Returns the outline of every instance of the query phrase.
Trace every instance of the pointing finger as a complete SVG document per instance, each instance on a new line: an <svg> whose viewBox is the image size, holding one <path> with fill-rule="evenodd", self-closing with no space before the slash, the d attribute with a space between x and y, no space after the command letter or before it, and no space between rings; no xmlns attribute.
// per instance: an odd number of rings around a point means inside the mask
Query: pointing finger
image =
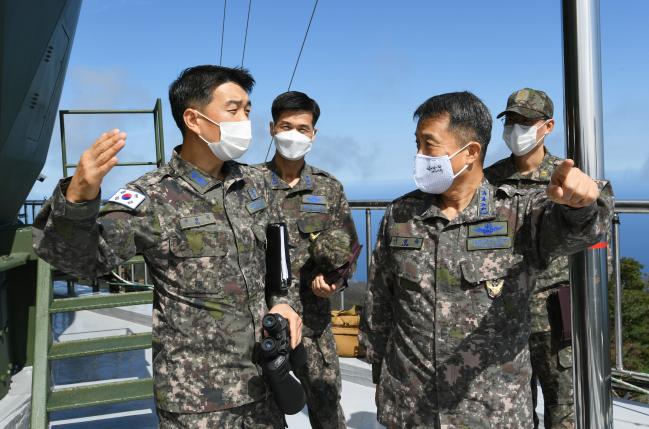
<svg viewBox="0 0 649 429"><path fill-rule="evenodd" d="M558 166L556 168L553 173L551 180L552 183L557 185L563 183L573 167L574 167L574 161L570 159L566 159Z"/></svg>

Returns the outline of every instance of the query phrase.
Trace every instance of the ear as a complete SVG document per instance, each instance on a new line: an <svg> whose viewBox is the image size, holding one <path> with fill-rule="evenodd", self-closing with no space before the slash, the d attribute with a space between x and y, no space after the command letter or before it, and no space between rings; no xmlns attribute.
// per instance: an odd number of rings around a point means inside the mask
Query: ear
<svg viewBox="0 0 649 429"><path fill-rule="evenodd" d="M274 129L274 122L272 121L270 122L269 123L269 131L271 136L274 137L275 134Z"/></svg>
<svg viewBox="0 0 649 429"><path fill-rule="evenodd" d="M467 154L466 159L467 162L473 163L477 161L480 161L481 157L482 150L482 146L479 142L473 141L469 143L466 149Z"/></svg>
<svg viewBox="0 0 649 429"><path fill-rule="evenodd" d="M547 130L547 134L550 134L553 130L555 125L555 121L552 117L551 120L550 118L546 124Z"/></svg>
<svg viewBox="0 0 649 429"><path fill-rule="evenodd" d="M183 120L187 129L199 135L200 131L197 120L198 116L192 109L188 108L183 112Z"/></svg>
<svg viewBox="0 0 649 429"><path fill-rule="evenodd" d="M312 141L315 140L317 132L318 132L318 129L316 128L313 129L313 134Z"/></svg>

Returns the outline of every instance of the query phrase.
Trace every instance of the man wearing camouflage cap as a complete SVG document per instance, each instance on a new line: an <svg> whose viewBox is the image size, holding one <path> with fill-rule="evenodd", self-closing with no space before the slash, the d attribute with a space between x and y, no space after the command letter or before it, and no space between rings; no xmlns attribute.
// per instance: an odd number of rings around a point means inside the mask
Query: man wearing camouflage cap
<svg viewBox="0 0 649 429"><path fill-rule="evenodd" d="M328 173L305 163L304 157L311 150L317 131L314 127L321 113L317 102L301 92L291 91L279 95L273 102L270 132L277 148L272 161L254 166L264 175L270 195L269 212L275 215L275 220L286 222L289 236L290 258L293 280L288 292L291 302L296 302L303 319L303 344L308 356L306 365L295 371L305 390L310 423L313 428L345 428L345 418L340 402L341 380L338 358L332 331L329 298L339 286L327 284L324 280L325 269L318 267L309 254L309 245L320 234L327 236L332 229L346 231L349 244L357 241L356 231L341 183Z"/></svg>
<svg viewBox="0 0 649 429"><path fill-rule="evenodd" d="M547 268L539 273L535 283L531 303L532 322L529 343L532 372L532 395L535 409L537 400L537 379L543 392L544 412L544 423L546 428L574 428L574 416L572 382L572 352L570 339L564 341L562 333L571 331L569 326L562 326L561 310L570 312L569 299L560 301L558 290L569 285L568 257L561 256L549 262ZM544 91L527 88L513 92L508 99L506 109L496 117L506 117L503 138L513 155L497 162L484 171L489 182L497 186L508 185L521 189L546 189L555 169L563 160L551 154L545 145L545 137L554 130L553 102ZM534 423L537 428L539 420L534 411Z"/></svg>
<svg viewBox="0 0 649 429"><path fill-rule="evenodd" d="M391 428L531 428L533 424L530 386L531 372L528 344L530 328L530 301L535 276L557 255L568 255L604 240L610 224L612 202L605 182L595 182L567 160L557 167L544 191L524 191L510 185L494 186L484 179L482 165L491 134L491 114L481 100L468 91L433 96L415 110L417 151L414 161L414 180L418 189L395 200L387 207L379 232L372 260L368 291L362 316L360 340L371 363L381 367L376 396L378 421Z"/></svg>

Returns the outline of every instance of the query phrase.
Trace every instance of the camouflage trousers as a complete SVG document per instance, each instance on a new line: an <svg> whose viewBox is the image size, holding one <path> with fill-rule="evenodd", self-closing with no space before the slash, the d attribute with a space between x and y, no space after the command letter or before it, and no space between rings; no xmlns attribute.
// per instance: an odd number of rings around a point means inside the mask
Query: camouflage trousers
<svg viewBox="0 0 649 429"><path fill-rule="evenodd" d="M538 379L543 394L544 408L544 425L546 429L563 428L574 428L573 386L572 377L572 349L570 345L562 345L555 334L549 332L531 333L529 340L530 355L533 373L531 383L534 409L536 409L537 401L537 390L536 383ZM534 428L538 427L539 420L535 410L534 413Z"/></svg>
<svg viewBox="0 0 649 429"><path fill-rule="evenodd" d="M225 410L205 413L178 413L170 412L157 408L160 429L209 429L218 428L228 429L232 428L243 429L282 429L286 427L284 415L277 407L273 398L269 396L267 400L256 402Z"/></svg>
<svg viewBox="0 0 649 429"><path fill-rule="evenodd" d="M329 325L320 336L308 336L301 338L307 355L307 364L294 372L301 382L306 394L309 418L312 428L319 429L345 428L345 417L340 403L341 395L341 381L340 368L333 334Z"/></svg>

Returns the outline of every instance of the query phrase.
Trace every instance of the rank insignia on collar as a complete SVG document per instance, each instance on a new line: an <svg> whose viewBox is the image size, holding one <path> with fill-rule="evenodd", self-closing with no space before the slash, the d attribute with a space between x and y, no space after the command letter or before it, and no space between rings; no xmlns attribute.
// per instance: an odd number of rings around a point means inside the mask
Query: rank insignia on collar
<svg viewBox="0 0 649 429"><path fill-rule="evenodd" d="M271 185L274 189L275 188L280 186L280 180L276 173L272 172L271 179Z"/></svg>
<svg viewBox="0 0 649 429"><path fill-rule="evenodd" d="M485 282L485 286L487 293L490 298L494 299L500 296L502 292L504 285L504 279L498 279L496 280L489 280Z"/></svg>
<svg viewBox="0 0 649 429"><path fill-rule="evenodd" d="M204 187L208 185L209 181L208 179L204 177L201 173L196 170L192 170L190 174L190 177L192 181L201 187Z"/></svg>
<svg viewBox="0 0 649 429"><path fill-rule="evenodd" d="M311 175L307 174L303 177L304 181L306 190L307 189L312 189L313 187L313 181Z"/></svg>
<svg viewBox="0 0 649 429"><path fill-rule="evenodd" d="M258 193L256 189L257 188L251 187L249 188L248 189L248 193L251 199L251 200L255 200L260 197Z"/></svg>
<svg viewBox="0 0 649 429"><path fill-rule="evenodd" d="M479 193L479 214L482 215L489 215L490 213L489 202L489 191L486 187L481 187Z"/></svg>

